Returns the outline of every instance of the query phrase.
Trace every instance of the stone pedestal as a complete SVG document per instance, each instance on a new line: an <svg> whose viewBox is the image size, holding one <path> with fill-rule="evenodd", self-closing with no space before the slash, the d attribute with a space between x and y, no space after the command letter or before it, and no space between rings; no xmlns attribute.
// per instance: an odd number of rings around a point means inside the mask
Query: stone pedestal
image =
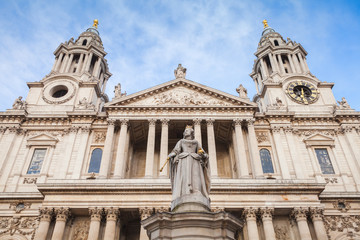
<svg viewBox="0 0 360 240"><path fill-rule="evenodd" d="M242 222L229 213L223 212L214 213L210 212L165 212L161 213L157 213L141 222L143 226L146 230L150 240L161 240L180 239L184 240L188 239L195 240L214 239L218 240L222 239L236 239L236 234L243 226Z"/></svg>

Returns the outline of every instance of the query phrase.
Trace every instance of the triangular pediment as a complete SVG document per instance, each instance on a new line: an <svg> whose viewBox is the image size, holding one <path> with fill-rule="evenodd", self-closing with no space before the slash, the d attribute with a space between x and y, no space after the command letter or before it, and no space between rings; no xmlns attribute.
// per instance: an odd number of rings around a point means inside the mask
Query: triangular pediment
<svg viewBox="0 0 360 240"><path fill-rule="evenodd" d="M47 134L41 134L34 136L27 139L27 145L30 146L35 146L33 145L40 146L54 146L58 141L58 139Z"/></svg>
<svg viewBox="0 0 360 240"><path fill-rule="evenodd" d="M333 141L334 139L330 137L320 134L315 134L311 136L310 136L303 140L307 141L311 140L313 141L317 140L315 141Z"/></svg>
<svg viewBox="0 0 360 240"><path fill-rule="evenodd" d="M233 106L238 106L257 107L257 105L246 98L241 98L200 84L186 79L176 79L160 85L126 96L114 99L105 105L105 107L130 106L140 106L144 107L149 106L173 106L177 107L210 106L218 107Z"/></svg>
<svg viewBox="0 0 360 240"><path fill-rule="evenodd" d="M313 135L312 135L308 137L303 140L307 146L333 146L334 144L334 139L328 136L318 133Z"/></svg>

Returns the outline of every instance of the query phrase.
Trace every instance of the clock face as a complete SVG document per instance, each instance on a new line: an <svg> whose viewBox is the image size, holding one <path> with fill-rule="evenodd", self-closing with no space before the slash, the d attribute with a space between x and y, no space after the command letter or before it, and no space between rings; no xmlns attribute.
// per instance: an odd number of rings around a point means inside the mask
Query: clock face
<svg viewBox="0 0 360 240"><path fill-rule="evenodd" d="M319 92L314 85L304 81L296 81L291 83L290 83L287 88L286 92L290 98L296 102L304 104L310 104L316 102L319 96Z"/></svg>

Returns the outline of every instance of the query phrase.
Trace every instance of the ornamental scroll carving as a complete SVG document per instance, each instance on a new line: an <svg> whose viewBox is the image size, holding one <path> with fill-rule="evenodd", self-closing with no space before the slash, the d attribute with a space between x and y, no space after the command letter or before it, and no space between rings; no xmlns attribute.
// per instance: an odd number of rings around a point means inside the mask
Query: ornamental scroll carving
<svg viewBox="0 0 360 240"><path fill-rule="evenodd" d="M8 217L1 217L0 220L0 234L10 234L8 235L12 236L15 234L19 234L23 236L27 236L29 235L31 239L34 239L36 228L37 230L38 224L38 217Z"/></svg>
<svg viewBox="0 0 360 240"><path fill-rule="evenodd" d="M198 93L193 93L182 91L176 92L168 92L164 93L154 96L153 103L156 105L168 104L171 105L223 105L230 105L230 104L224 101L218 100L208 96L202 95Z"/></svg>
<svg viewBox="0 0 360 240"><path fill-rule="evenodd" d="M359 232L360 230L360 215L355 215L357 216L326 216L324 217L324 221L325 227L328 235L329 237L331 232L344 232L345 229L347 233L355 232Z"/></svg>
<svg viewBox="0 0 360 240"><path fill-rule="evenodd" d="M276 239L279 240L290 240L289 231L289 229L285 226L276 226L274 227L275 235Z"/></svg>
<svg viewBox="0 0 360 240"><path fill-rule="evenodd" d="M88 238L89 231L89 227L90 223L89 221L77 221L74 226L74 234L72 239L75 240L84 240Z"/></svg>

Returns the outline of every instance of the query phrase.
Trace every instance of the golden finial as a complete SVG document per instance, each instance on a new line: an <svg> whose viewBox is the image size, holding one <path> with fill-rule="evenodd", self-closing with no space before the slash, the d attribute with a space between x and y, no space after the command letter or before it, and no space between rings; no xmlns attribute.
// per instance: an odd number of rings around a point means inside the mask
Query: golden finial
<svg viewBox="0 0 360 240"><path fill-rule="evenodd" d="M262 22L264 26L264 28L265 28L269 27L268 23L266 19L265 18Z"/></svg>
<svg viewBox="0 0 360 240"><path fill-rule="evenodd" d="M96 19L92 22L95 22L93 24L93 28L94 26L97 30L98 26L98 23L99 25L98 20L99 19Z"/></svg>

